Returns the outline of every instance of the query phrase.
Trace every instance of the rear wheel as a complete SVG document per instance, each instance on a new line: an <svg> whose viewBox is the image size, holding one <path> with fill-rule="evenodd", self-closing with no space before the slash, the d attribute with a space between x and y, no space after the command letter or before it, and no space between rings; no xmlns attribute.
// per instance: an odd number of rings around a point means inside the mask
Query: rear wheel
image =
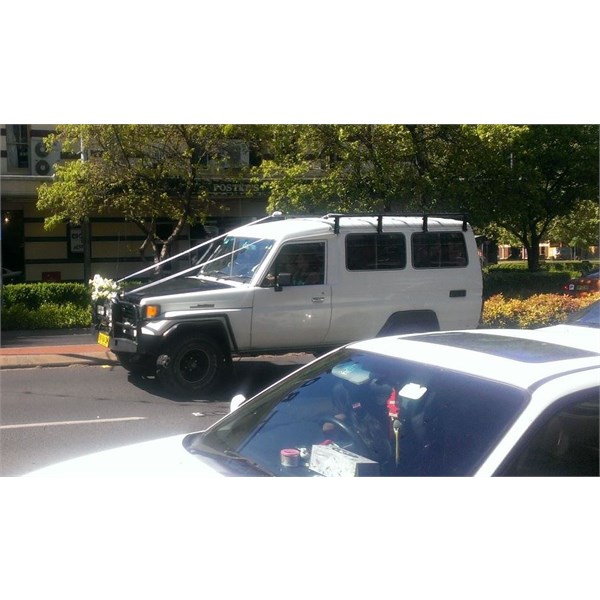
<svg viewBox="0 0 600 600"><path fill-rule="evenodd" d="M157 377L163 386L168 390L186 396L198 396L214 390L221 382L227 370L229 362L221 346L208 337L198 336L194 338L172 342L159 357L157 363Z"/></svg>

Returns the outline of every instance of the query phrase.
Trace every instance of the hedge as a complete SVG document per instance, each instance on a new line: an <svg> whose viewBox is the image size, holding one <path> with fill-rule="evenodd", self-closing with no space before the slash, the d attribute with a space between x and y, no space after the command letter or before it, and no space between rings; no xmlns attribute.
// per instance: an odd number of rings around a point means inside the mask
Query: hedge
<svg viewBox="0 0 600 600"><path fill-rule="evenodd" d="M494 269L483 273L483 297L486 299L501 293L507 297L523 298L538 294L561 294L563 286L571 279L572 274L568 272L549 272L541 271L532 273L525 270Z"/></svg>
<svg viewBox="0 0 600 600"><path fill-rule="evenodd" d="M82 307L70 302L62 304L56 304L44 303L33 310L21 305L14 305L8 308L3 306L1 316L1 330L28 330L45 329L90 328L92 323L92 310L90 305Z"/></svg>
<svg viewBox="0 0 600 600"><path fill-rule="evenodd" d="M584 273L587 273L598 268L598 260L591 261L585 260L558 261L550 260L540 262L540 271L545 272L561 272L565 271L571 273L575 276L579 276ZM527 270L527 261L521 260L516 261L510 260L503 260L486 268L492 270L516 270L520 271Z"/></svg>
<svg viewBox="0 0 600 600"><path fill-rule="evenodd" d="M57 305L72 304L83 308L90 306L90 289L82 283L23 283L19 284L9 284L2 287L2 310L17 306L32 310L36 310L46 304L53 304Z"/></svg>
<svg viewBox="0 0 600 600"><path fill-rule="evenodd" d="M506 261L485 268L483 272L483 293L484 299L490 298L495 295L500 293L509 298L524 298L539 294L562 294L562 286L572 278L578 277L595 269L598 265L589 261L547 261L541 264L540 271L532 272L527 271L527 263L523 261Z"/></svg>
<svg viewBox="0 0 600 600"><path fill-rule="evenodd" d="M81 283L23 283L2 285L2 294L1 330L10 330L84 328L90 327L92 317L89 287Z"/></svg>
<svg viewBox="0 0 600 600"><path fill-rule="evenodd" d="M533 328L554 325L565 321L572 312L585 308L595 301L600 299L600 292L579 297L575 297L562 294L542 294L534 295L528 298L505 298L503 294L497 294L488 299L484 303L480 327L487 328Z"/></svg>

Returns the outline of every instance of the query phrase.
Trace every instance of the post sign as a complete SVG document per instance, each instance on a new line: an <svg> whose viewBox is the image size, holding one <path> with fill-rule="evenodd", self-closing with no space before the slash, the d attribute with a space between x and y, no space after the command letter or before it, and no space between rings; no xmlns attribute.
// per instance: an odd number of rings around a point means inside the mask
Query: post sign
<svg viewBox="0 0 600 600"><path fill-rule="evenodd" d="M84 250L83 241L83 236L82 227L78 225L69 225L68 230L69 242L69 253L76 254L83 254Z"/></svg>
<svg viewBox="0 0 600 600"><path fill-rule="evenodd" d="M214 195L246 195L250 193L257 194L260 192L260 188L259 184L243 182L229 181L218 181L216 182L212 182L211 189L211 193Z"/></svg>

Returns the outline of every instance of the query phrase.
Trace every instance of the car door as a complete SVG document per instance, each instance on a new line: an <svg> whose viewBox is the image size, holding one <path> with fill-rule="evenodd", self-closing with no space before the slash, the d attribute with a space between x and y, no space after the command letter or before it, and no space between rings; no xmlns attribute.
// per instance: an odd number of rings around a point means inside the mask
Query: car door
<svg viewBox="0 0 600 600"><path fill-rule="evenodd" d="M270 267L261 287L256 288L252 313L251 342L252 349L287 348L307 348L318 347L323 341L329 329L331 318L331 288L326 281L326 242L304 242L284 244Z"/></svg>

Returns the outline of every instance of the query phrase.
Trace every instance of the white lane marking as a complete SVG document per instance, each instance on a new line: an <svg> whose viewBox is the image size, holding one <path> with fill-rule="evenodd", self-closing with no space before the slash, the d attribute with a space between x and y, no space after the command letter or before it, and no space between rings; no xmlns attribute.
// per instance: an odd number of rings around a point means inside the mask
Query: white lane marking
<svg viewBox="0 0 600 600"><path fill-rule="evenodd" d="M114 422L125 421L144 420L148 417L124 417L122 418L92 419L88 420L67 421L36 423L17 424L9 425L0 425L0 429L13 429L20 428L43 427L51 426L74 425L98 423Z"/></svg>

